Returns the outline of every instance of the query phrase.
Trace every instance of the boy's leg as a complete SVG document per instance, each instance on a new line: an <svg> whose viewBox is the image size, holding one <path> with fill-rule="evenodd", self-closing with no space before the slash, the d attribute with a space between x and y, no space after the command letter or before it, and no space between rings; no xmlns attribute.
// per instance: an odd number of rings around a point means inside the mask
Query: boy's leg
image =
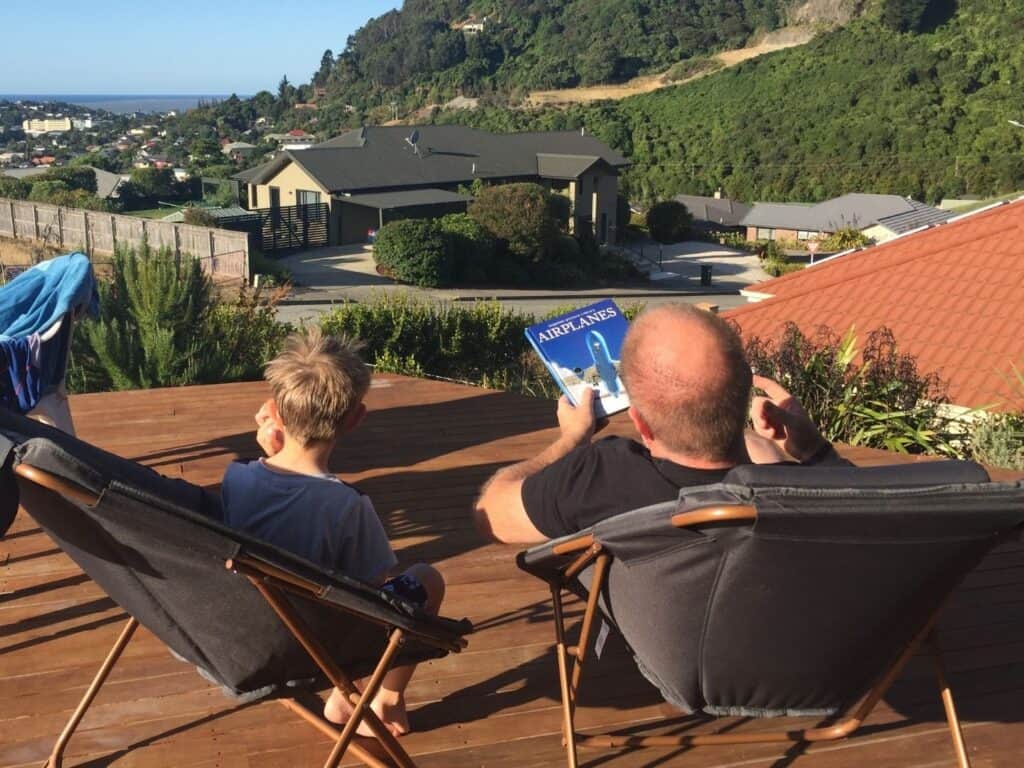
<svg viewBox="0 0 1024 768"><path fill-rule="evenodd" d="M404 696L404 692L417 666L411 664L391 669L386 675L381 687L370 706L388 728L397 736L409 732L409 726ZM424 589L427 598L423 606L428 613L435 615L439 612L445 591L444 580L440 573L430 565L415 564L401 574L416 580ZM334 688L325 706L324 715L327 719L338 724L346 722L352 710L351 705L339 690ZM357 731L358 735L373 736L366 723L361 723ZM362 690L365 681L361 680L355 684Z"/></svg>

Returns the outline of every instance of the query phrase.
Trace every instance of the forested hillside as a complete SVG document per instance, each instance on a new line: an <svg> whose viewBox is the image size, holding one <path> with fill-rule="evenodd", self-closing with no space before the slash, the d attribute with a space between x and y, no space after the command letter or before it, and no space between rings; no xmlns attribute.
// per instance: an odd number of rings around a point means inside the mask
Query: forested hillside
<svg viewBox="0 0 1024 768"><path fill-rule="evenodd" d="M350 37L340 56L326 55L313 83L326 89L328 101L341 100L363 110L394 99L406 108L444 101L456 95L513 97L531 89L558 88L624 80L712 50L742 46L755 30L767 31L778 27L791 0L406 0L401 9L372 20ZM462 30L465 22L481 23L484 29ZM839 5L856 5L858 0L840 0Z"/></svg>
<svg viewBox="0 0 1024 768"><path fill-rule="evenodd" d="M442 113L438 120L467 122L496 130L587 127L634 160L625 182L633 199L660 199L680 192L709 193L721 185L729 195L746 200L818 200L853 190L904 194L931 201L957 194L989 195L1024 188L1024 130L1008 121L1024 119L1024 4L1019 0L961 0L956 11L945 1L889 3L882 9L909 8L908 15L876 15L823 35L804 46L773 54L694 82L615 103L530 112L495 109Z"/></svg>

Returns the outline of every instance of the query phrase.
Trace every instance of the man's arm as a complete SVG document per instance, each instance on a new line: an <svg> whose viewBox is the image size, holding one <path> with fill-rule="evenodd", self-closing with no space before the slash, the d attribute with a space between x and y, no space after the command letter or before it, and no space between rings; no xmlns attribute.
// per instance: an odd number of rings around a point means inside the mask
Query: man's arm
<svg viewBox="0 0 1024 768"><path fill-rule="evenodd" d="M559 401L557 412L561 435L538 456L498 470L484 486L474 508L474 521L481 534L492 540L504 543L534 544L546 541L548 537L539 531L529 517L522 501L522 488L525 480L566 456L578 447L589 442L595 430L595 420L593 408L594 392L588 388L582 394L579 406L573 407L564 395Z"/></svg>

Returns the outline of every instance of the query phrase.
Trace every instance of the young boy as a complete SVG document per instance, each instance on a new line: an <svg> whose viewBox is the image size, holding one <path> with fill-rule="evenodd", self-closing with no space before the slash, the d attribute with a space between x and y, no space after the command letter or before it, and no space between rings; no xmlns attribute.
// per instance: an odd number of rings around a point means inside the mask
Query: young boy
<svg viewBox="0 0 1024 768"><path fill-rule="evenodd" d="M284 351L267 365L264 373L274 395L256 413L257 441L268 456L248 463L234 462L227 468L221 489L226 523L322 566L388 589L436 615L444 594L444 580L434 568L417 564L391 580L387 578L398 562L370 499L329 472L328 460L339 438L357 428L367 413L363 400L370 386L370 371L357 353L357 345L347 340L326 336L315 326L286 340ZM413 665L391 669L371 707L395 736L409 731L403 693L415 669ZM339 689L332 690L323 715L333 723L345 723L353 708ZM358 731L362 735L373 735L363 722Z"/></svg>

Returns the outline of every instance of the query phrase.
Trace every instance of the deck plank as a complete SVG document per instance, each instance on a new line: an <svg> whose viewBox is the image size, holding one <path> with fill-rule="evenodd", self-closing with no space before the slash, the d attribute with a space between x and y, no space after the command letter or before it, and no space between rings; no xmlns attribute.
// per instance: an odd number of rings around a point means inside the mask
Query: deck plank
<svg viewBox="0 0 1024 768"><path fill-rule="evenodd" d="M478 487L496 468L534 454L557 434L552 403L457 385L397 377L379 377L369 396L370 415L360 431L337 448L330 467L372 496L402 561L435 562L449 583L445 614L470 617L479 628L466 652L421 666L408 691L414 732L403 740L423 768L563 766L547 589L514 567L515 548L484 544L471 527L470 508ZM326 739L273 703L238 706L174 658L145 630L139 631L68 749L68 765L215 768L290 768L320 764L330 748ZM39 766L126 618L28 518L21 514L0 548L0 710L0 766ZM1015 542L993 552L955 595L943 622L943 643L976 768L1019 765L1024 741L1024 548ZM231 459L258 455L251 416L268 392L262 383L75 396L71 405L80 436L104 448L214 490ZM951 766L955 763L926 658L914 659L862 733L843 743L818 745L797 753L770 744L677 751L582 751L585 766L795 766L845 768L868 765ZM646 733L652 720L669 711L635 670L624 650L613 645L582 691L581 727ZM879 464L916 459L856 448L843 451L858 464ZM678 725L702 731L724 728L763 729L773 724L725 721ZM620 415L608 426L608 434L632 434L628 419Z"/></svg>

